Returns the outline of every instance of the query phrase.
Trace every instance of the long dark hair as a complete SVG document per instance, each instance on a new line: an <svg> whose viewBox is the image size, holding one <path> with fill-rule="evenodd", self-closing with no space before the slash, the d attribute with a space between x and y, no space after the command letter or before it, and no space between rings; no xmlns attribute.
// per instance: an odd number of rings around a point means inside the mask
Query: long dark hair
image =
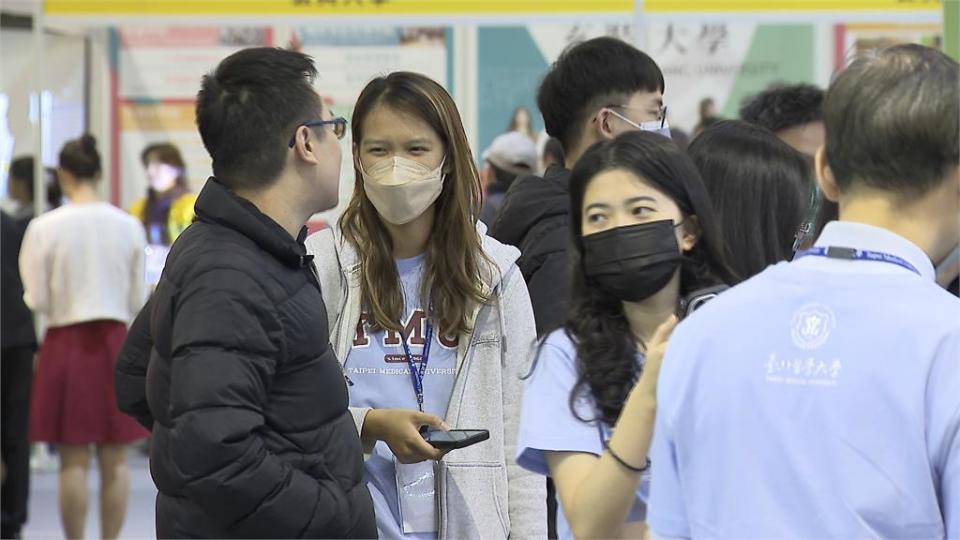
<svg viewBox="0 0 960 540"><path fill-rule="evenodd" d="M695 216L700 229L700 237L694 248L684 254L680 272L681 295L705 287L734 281L734 277L725 262L725 251L706 189L694 164L672 140L654 133L634 131L594 146L577 161L570 178L571 209L570 228L572 233L570 255L572 286L571 310L564 327L567 335L574 342L577 354L578 378L570 397L570 407L579 418L574 402L589 391L598 412L595 419L580 418L584 421L601 420L611 426L617 421L624 403L640 374L636 359L638 348L624 313L621 301L601 289L586 276L583 262L582 213L585 192L593 178L604 171L621 169L629 171L671 197L687 220Z"/></svg>
<svg viewBox="0 0 960 540"><path fill-rule="evenodd" d="M387 76L374 79L362 91L356 103L352 119L353 144L356 152L363 142L366 116L378 106L383 105L419 118L432 127L445 146L447 174L440 197L436 201L435 225L430 235L421 294L423 300L432 299L434 320L449 337L469 332L469 313L474 306L487 301L481 279L486 270L492 270L492 263L483 253L480 237L475 227L481 203L480 180L459 114L452 98L442 86L423 75L407 72L394 72ZM404 302L393 255L392 240L377 211L364 190L362 176L355 159L355 184L353 196L339 220L339 225L345 237L357 251L360 260L363 302L369 308L373 327L399 331Z"/></svg>
<svg viewBox="0 0 960 540"><path fill-rule="evenodd" d="M517 131L522 133L534 140L536 139L536 135L533 130L533 118L529 111L526 107L520 106L514 110L508 127L507 132ZM519 121L519 117L521 113L526 113L528 120L527 126L522 130Z"/></svg>
<svg viewBox="0 0 960 540"><path fill-rule="evenodd" d="M688 149L688 153L700 171L720 221L721 229L731 256L729 263L741 278L746 279L757 274L770 265L791 259L796 235L808 216L812 199L816 194L811 164L799 153L767 129L740 121L727 120L710 127L695 139Z"/></svg>

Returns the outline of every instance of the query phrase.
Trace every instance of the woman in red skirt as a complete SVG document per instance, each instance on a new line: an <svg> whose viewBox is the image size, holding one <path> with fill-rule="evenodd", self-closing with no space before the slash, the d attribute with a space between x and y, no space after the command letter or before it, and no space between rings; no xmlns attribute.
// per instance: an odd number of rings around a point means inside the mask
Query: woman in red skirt
<svg viewBox="0 0 960 540"><path fill-rule="evenodd" d="M83 538L87 506L87 475L92 447L96 452L101 478L100 499L101 534L104 539L117 538L125 517L130 484L125 454L125 445L148 436L145 430L118 409L114 396L113 369L126 334L126 326L142 306L145 296L144 267L145 236L141 225L126 213L98 199L95 185L102 169L94 138L87 135L66 144L60 154L58 176L64 193L70 203L32 220L25 234L20 261L27 305L45 319L48 330L39 355L31 399L30 440L57 444L60 455L60 512L66 538Z"/></svg>

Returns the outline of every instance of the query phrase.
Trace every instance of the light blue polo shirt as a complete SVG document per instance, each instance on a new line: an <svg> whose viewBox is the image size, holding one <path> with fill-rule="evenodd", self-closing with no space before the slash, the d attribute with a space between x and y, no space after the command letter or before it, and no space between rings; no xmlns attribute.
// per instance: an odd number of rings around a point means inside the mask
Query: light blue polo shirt
<svg viewBox="0 0 960 540"><path fill-rule="evenodd" d="M581 394L573 401L577 414L571 409L571 395L578 379L576 346L563 329L551 333L541 345L534 368L525 385L517 447L518 451L517 464L537 474L551 476L546 455L550 452L579 452L600 456L604 450L604 444L613 435L610 426L596 420L598 413L592 396ZM643 521L646 514L646 503L649 497L650 471L643 474L635 495L634 502L626 519L628 523ZM574 536L557 492L558 513L557 518L557 532L559 540L573 540ZM646 359L639 353L636 361L642 366Z"/></svg>
<svg viewBox="0 0 960 540"><path fill-rule="evenodd" d="M891 263L807 257L775 266L718 297L678 326L670 341L658 385L658 410L652 454L653 474L648 522L656 536L704 538L960 538L960 301L933 283L934 269L925 253L906 239L881 228L846 222L829 223L816 245L872 250L900 257L918 269L920 274Z"/></svg>

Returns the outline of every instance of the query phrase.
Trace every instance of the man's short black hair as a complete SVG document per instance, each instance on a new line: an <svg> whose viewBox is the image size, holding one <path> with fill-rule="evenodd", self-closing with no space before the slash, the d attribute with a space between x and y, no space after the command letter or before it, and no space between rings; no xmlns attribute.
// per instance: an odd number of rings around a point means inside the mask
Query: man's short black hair
<svg viewBox="0 0 960 540"><path fill-rule="evenodd" d="M826 157L841 193L857 185L896 193L908 199L922 196L941 184L946 174L960 164L960 65L938 50L918 45L898 45L855 61L831 83L825 98L823 113L826 135Z"/></svg>
<svg viewBox="0 0 960 540"><path fill-rule="evenodd" d="M298 126L304 122L321 119L322 109L321 100L311 85L317 74L312 58L299 52L275 48L248 48L240 51L224 59L215 70L204 77L197 97L196 116L198 128L205 147L212 158L213 173L226 187L255 189L269 186L282 172L289 149L288 142Z"/></svg>
<svg viewBox="0 0 960 540"><path fill-rule="evenodd" d="M32 156L22 156L12 160L9 169L8 181L14 181L22 183L26 188L30 199L34 199L34 160Z"/></svg>
<svg viewBox="0 0 960 540"><path fill-rule="evenodd" d="M625 99L637 92L663 92L665 87L663 74L654 60L628 43L609 37L600 37L577 44L563 52L544 78L539 88L537 99L538 107L543 117L547 134L560 140L567 153L578 140L589 115L596 109Z"/></svg>
<svg viewBox="0 0 960 540"><path fill-rule="evenodd" d="M763 127L775 133L798 126L822 120L822 107L824 96L824 91L816 86L804 84L774 86L754 96L745 99L742 103L739 113L741 119L749 123Z"/></svg>

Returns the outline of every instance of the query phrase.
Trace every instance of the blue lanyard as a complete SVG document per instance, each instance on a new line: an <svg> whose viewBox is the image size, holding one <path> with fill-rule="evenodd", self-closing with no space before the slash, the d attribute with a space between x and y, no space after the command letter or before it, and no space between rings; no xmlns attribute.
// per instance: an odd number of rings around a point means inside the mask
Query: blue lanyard
<svg viewBox="0 0 960 540"><path fill-rule="evenodd" d="M433 327L428 317L426 323L425 342L420 362L415 364L409 347L408 340L409 336L403 336L401 331L402 343L408 365L410 369L411 377L420 412L423 412L424 393L423 388L423 382L426 372L433 334Z"/></svg>
<svg viewBox="0 0 960 540"><path fill-rule="evenodd" d="M885 253L872 251L841 247L815 247L796 254L795 259L811 256L856 261L868 261L879 262L897 265L919 275L922 275L916 267L904 259L896 256Z"/></svg>

